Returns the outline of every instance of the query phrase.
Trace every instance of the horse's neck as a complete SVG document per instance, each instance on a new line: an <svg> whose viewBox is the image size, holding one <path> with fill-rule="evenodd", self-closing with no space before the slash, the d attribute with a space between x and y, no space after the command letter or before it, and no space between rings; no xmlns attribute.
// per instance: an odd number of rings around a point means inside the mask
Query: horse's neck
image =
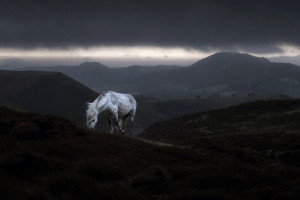
<svg viewBox="0 0 300 200"><path fill-rule="evenodd" d="M99 100L97 98L96 108L99 114L100 113L104 111L107 109L107 102L106 98L103 98Z"/></svg>

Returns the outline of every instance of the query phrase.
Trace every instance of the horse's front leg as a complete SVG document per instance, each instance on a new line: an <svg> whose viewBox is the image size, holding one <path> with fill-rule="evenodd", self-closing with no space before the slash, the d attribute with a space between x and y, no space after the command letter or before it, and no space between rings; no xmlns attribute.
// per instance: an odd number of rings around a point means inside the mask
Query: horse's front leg
<svg viewBox="0 0 300 200"><path fill-rule="evenodd" d="M121 119L119 119L117 123L117 126L121 133L124 134L125 132L124 128L123 127L123 120Z"/></svg>
<svg viewBox="0 0 300 200"><path fill-rule="evenodd" d="M128 116L128 114L122 118L122 126L121 126L124 132L125 132L126 127L129 114ZM131 135L130 131L129 134Z"/></svg>

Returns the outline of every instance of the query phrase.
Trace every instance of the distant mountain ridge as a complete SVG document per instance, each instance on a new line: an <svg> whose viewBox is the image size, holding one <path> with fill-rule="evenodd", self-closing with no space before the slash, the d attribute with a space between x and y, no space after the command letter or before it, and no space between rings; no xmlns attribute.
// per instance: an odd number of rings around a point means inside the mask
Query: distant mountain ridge
<svg viewBox="0 0 300 200"><path fill-rule="evenodd" d="M101 92L105 90L117 90L115 91L158 97L193 97L198 96L204 98L212 96L219 96L246 95L250 93L257 95L276 95L280 94L298 97L300 96L300 68L296 65L285 63L274 63L264 58L257 57L247 54L227 52L221 52L210 56L199 61L187 67L167 66L157 66L151 67L135 66L131 66L123 68L109 68L99 63L91 63L87 62L77 66L66 67L62 66L41 68L37 67L23 69L27 70L59 71L75 79L96 91Z"/></svg>
<svg viewBox="0 0 300 200"><path fill-rule="evenodd" d="M167 96L198 96L205 97L217 95L219 96L242 95L246 95L249 93L254 93L257 95L283 94L293 96L300 96L299 90L300 88L300 67L290 64L268 62L268 59L255 57L247 54L221 52L213 55L201 60L190 66L166 72L162 72L158 74L153 74L139 78L138 80L134 80L138 87L138 93L147 93L148 95Z"/></svg>
<svg viewBox="0 0 300 200"><path fill-rule="evenodd" d="M169 65L147 66L141 66L137 65L120 68L110 68L100 63L94 62L85 62L81 64L74 66L61 66L39 67L29 67L18 70L25 71L31 70L46 71L52 71L61 72L69 76L85 85L98 92L102 92L106 90L115 90L125 92L131 92L130 83L128 86L127 82L131 80L144 75L148 75L152 73L158 73L175 69L179 68L181 67Z"/></svg>

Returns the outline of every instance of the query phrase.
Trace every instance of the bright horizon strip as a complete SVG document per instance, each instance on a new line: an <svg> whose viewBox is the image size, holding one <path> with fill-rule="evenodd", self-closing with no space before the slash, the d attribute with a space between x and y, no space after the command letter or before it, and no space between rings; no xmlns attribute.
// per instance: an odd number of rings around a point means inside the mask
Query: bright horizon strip
<svg viewBox="0 0 300 200"><path fill-rule="evenodd" d="M32 49L4 48L0 48L0 57L10 57L33 58L84 58L84 57L101 59L102 57L107 59L111 58L130 59L171 59L188 59L195 60L204 58L213 54L220 51L217 49L207 52L194 49L189 49L178 47L166 47L144 46L100 46L98 47L94 47L82 48L78 47L63 49L40 48ZM262 57L291 56L295 56L300 55L300 47L292 45L285 44L281 44L277 46L284 51L281 53L249 53L250 54L256 56ZM248 53L241 50L236 52L244 53Z"/></svg>
<svg viewBox="0 0 300 200"><path fill-rule="evenodd" d="M139 46L134 47L100 47L80 48L58 49L39 48L27 50L27 49L4 48L0 48L0 57L17 57L44 58L75 57L79 57L102 58L154 58L152 59L159 58L190 59L202 58L210 55L215 52L203 52L193 49L188 50L184 48L177 47L171 48L155 47Z"/></svg>

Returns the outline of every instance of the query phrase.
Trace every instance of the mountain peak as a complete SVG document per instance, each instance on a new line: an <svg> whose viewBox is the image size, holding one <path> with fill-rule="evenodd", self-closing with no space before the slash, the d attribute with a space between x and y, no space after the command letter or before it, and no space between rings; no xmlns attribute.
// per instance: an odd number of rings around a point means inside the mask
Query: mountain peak
<svg viewBox="0 0 300 200"><path fill-rule="evenodd" d="M245 58L258 59L267 61L269 60L263 57L258 57L251 55L247 53L231 52L219 52L217 53L216 53L210 56L213 57L222 57L224 56L233 58L236 57Z"/></svg>
<svg viewBox="0 0 300 200"><path fill-rule="evenodd" d="M230 63L234 62L238 62L241 63L245 62L250 63L248 62L253 62L257 63L258 62L262 62L267 63L265 62L270 62L269 60L263 57L258 57L250 55L251 54L232 52L218 52L220 53L216 53L195 63L194 65L196 65L204 62L205 63L212 63L210 62L219 63L225 63L230 62Z"/></svg>
<svg viewBox="0 0 300 200"><path fill-rule="evenodd" d="M103 67L108 68L108 67L100 63L96 62L84 62L78 66L92 67Z"/></svg>

